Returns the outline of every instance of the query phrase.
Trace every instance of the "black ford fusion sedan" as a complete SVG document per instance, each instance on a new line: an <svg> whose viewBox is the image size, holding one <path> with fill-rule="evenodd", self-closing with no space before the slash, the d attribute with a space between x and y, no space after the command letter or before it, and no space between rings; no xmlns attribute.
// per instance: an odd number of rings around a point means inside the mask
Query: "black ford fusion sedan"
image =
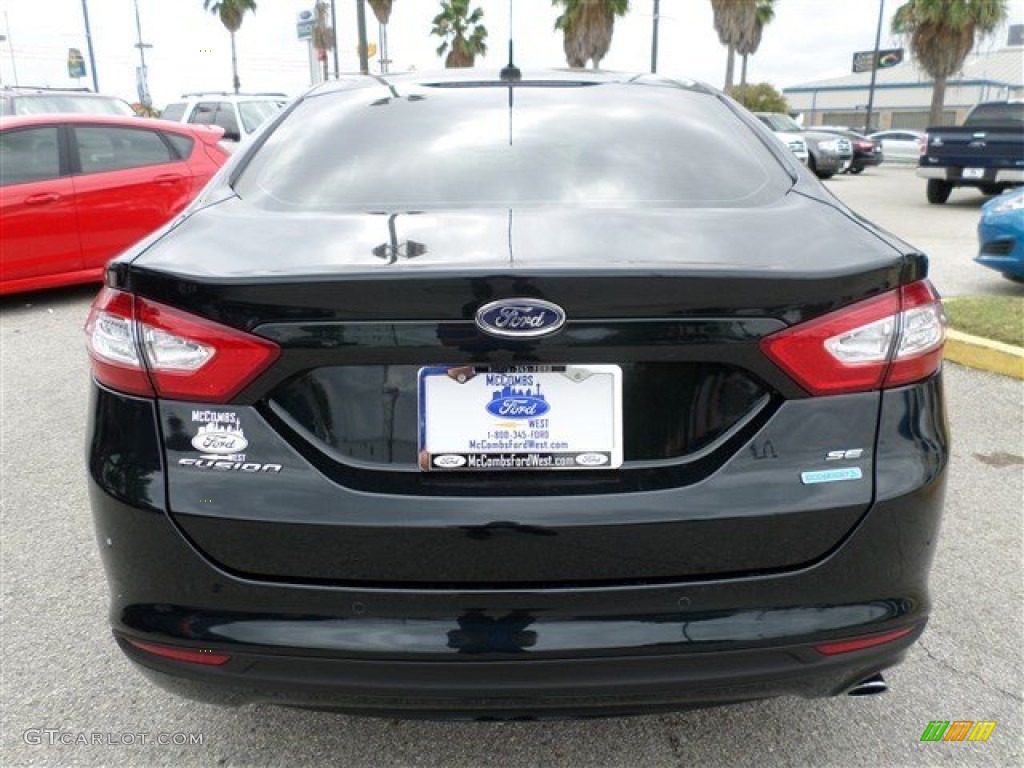
<svg viewBox="0 0 1024 768"><path fill-rule="evenodd" d="M756 119L718 92L691 82L577 71L503 76L474 72L333 81L299 99L231 160L186 213L112 263L86 326L93 376L88 466L97 536L110 586L113 635L125 654L155 683L189 697L228 704L267 702L393 716L488 718L626 714L787 695L814 697L885 690L879 671L898 663L923 631L931 607L927 578L938 534L949 445L940 368L945 319L922 254L846 210Z"/></svg>

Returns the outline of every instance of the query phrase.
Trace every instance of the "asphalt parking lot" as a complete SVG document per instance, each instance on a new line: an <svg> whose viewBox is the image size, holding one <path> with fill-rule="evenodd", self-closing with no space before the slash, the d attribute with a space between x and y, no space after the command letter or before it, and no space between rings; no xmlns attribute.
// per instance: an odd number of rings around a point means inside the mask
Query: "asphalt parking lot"
<svg viewBox="0 0 1024 768"><path fill-rule="evenodd" d="M990 199L974 188L957 188L945 205L930 205L925 198L925 180L916 177L913 164L884 164L876 168L867 168L860 176L838 175L824 183L843 202L879 226L923 250L931 259L931 279L943 296L974 295L1022 295L1024 289L991 270L975 264L972 259L977 255L977 228L981 205Z"/></svg>
<svg viewBox="0 0 1024 768"><path fill-rule="evenodd" d="M0 299L0 559L3 595L1 765L191 765L212 766L337 764L347 766L770 766L945 765L1016 766L1024 764L1022 644L1024 637L1024 570L1021 516L1024 497L1024 383L952 365L946 367L948 410L955 438L945 521L933 576L934 615L922 641L913 648L907 662L887 675L892 689L887 696L810 701L785 699L663 716L540 723L442 723L377 720L267 707L227 711L178 699L152 687L130 667L111 642L106 622L106 591L88 510L83 459L88 370L81 327L95 288L77 288ZM1022 289L973 264L975 227L982 196L959 190L945 207L926 204L922 183L907 169L882 167L857 177L838 177L828 185L843 201L933 255L935 279L942 293L1019 293ZM998 724L986 743L920 743L920 735L931 720L989 720ZM158 744L162 736L172 742L201 738L202 744Z"/></svg>

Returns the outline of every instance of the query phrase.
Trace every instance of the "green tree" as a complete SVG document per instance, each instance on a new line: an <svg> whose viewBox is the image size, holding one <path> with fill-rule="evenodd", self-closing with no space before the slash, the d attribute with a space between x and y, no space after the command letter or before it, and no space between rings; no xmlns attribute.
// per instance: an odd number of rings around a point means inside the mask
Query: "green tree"
<svg viewBox="0 0 1024 768"><path fill-rule="evenodd" d="M756 84L742 84L734 87L731 96L750 111L759 112L788 113L789 107L785 97L769 83L758 83Z"/></svg>
<svg viewBox="0 0 1024 768"><path fill-rule="evenodd" d="M964 62L979 40L995 32L1007 17L1007 0L909 0L895 12L891 29L907 42L916 61L934 80L930 112L930 125L941 124L947 80L962 68Z"/></svg>
<svg viewBox="0 0 1024 768"><path fill-rule="evenodd" d="M729 93L733 88L736 52L740 49L748 50L756 29L759 0L710 0L713 12L713 24L721 43L727 47L728 53L724 90Z"/></svg>
<svg viewBox="0 0 1024 768"><path fill-rule="evenodd" d="M393 6L393 0L367 0L379 24L384 25L388 25Z"/></svg>
<svg viewBox="0 0 1024 768"><path fill-rule="evenodd" d="M246 12L256 12L256 4L254 0L204 0L204 9L219 17L223 26L230 32L231 48L231 53L234 93L238 93L240 89L240 79L238 73L235 34L239 30Z"/></svg>
<svg viewBox="0 0 1024 768"><path fill-rule="evenodd" d="M442 0L441 11L433 20L431 34L442 38L443 42L437 49L437 56L443 56L447 53L445 60L445 68L473 67L476 55L485 55L487 50L486 40L488 33L481 21L485 12L479 7L470 12L469 7L469 0Z"/></svg>
<svg viewBox="0 0 1024 768"><path fill-rule="evenodd" d="M747 72L748 56L754 55L758 49L762 39L763 28L773 20L775 16L774 4L775 0L758 0L756 10L754 26L748 39L741 41L736 50L742 57L740 85L744 87L747 83Z"/></svg>
<svg viewBox="0 0 1024 768"><path fill-rule="evenodd" d="M623 16L629 11L629 0L552 0L552 4L563 9L555 24L555 29L563 32L563 47L567 62L573 68L584 68L588 60L592 61L594 69L598 69L601 61L609 50L613 34L615 18Z"/></svg>

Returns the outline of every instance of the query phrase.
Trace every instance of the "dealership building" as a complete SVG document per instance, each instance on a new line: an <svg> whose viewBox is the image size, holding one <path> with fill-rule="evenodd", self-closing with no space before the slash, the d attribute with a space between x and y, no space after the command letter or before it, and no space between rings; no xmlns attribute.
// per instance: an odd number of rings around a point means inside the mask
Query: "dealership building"
<svg viewBox="0 0 1024 768"><path fill-rule="evenodd" d="M1008 45L1001 50L971 54L959 73L949 78L945 95L943 124L959 124L971 108L980 102L1024 98L1024 48L1021 28L1016 26L1011 29ZM805 83L782 89L793 115L802 115L803 125L842 125L863 129L867 109L871 73L868 71L837 78ZM927 129L933 84L929 76L917 66L908 53L903 62L893 67L877 70L871 129Z"/></svg>

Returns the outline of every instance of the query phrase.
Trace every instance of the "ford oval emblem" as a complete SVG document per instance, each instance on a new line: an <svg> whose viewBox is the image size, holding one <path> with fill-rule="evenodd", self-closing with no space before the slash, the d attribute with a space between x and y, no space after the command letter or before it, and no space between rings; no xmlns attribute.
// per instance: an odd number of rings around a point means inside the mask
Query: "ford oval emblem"
<svg viewBox="0 0 1024 768"><path fill-rule="evenodd" d="M196 450L209 454L228 455L239 453L246 449L248 442L239 430L220 430L214 429L202 431L191 439L191 443Z"/></svg>
<svg viewBox="0 0 1024 768"><path fill-rule="evenodd" d="M516 419L530 419L544 415L550 410L550 406L542 396L516 396L500 397L495 398L485 406L488 412L497 417Z"/></svg>
<svg viewBox="0 0 1024 768"><path fill-rule="evenodd" d="M557 305L543 300L524 298L498 300L482 306L476 313L476 324L484 332L493 336L509 338L528 338L544 336L558 331L566 322L565 311Z"/></svg>

